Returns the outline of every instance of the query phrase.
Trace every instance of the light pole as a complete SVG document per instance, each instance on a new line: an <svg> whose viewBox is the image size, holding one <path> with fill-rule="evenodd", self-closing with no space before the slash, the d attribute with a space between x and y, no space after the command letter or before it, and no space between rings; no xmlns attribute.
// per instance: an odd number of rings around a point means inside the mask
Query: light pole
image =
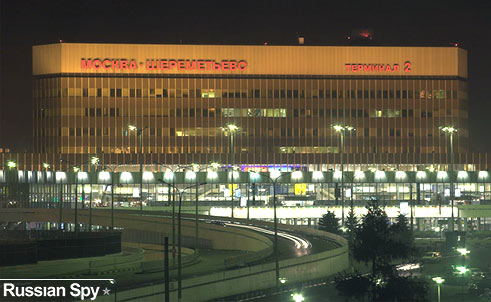
<svg viewBox="0 0 491 302"><path fill-rule="evenodd" d="M175 249L176 238L175 221L175 193L173 189L172 192L172 225L172 255L174 263L175 263L176 250ZM171 188L175 188L175 172L183 167L179 166L175 167L177 168L171 169L170 167L166 167L168 171L166 171L163 177L167 179L172 178L172 179L171 183L164 182L167 184L168 188L168 200L170 203L171 192Z"/></svg>
<svg viewBox="0 0 491 302"><path fill-rule="evenodd" d="M78 194L78 173L80 170L81 169L77 167L73 167L73 171L75 174L75 217L74 221L75 227L75 234L78 235ZM71 197L71 194L70 195Z"/></svg>
<svg viewBox="0 0 491 302"><path fill-rule="evenodd" d="M445 279L444 279L440 277L435 277L431 279L433 280L433 281L437 283L438 289L438 302L440 302L440 287L443 282L444 284Z"/></svg>
<svg viewBox="0 0 491 302"><path fill-rule="evenodd" d="M106 166L103 166L102 170L109 174L109 176L111 180L110 187L111 185L111 230L114 230L114 192L115 188L114 179L116 171L120 164L119 164L115 166L109 166L106 168ZM108 186L106 184L106 188L103 192L103 197L106 191ZM111 172L106 171L106 169L108 168ZM103 198L102 199L101 197L101 202L103 199ZM91 217L88 218L91 220Z"/></svg>
<svg viewBox="0 0 491 302"><path fill-rule="evenodd" d="M277 172L281 174L275 177L272 177L266 174L257 172L251 172L251 174L258 176L263 176L267 178L271 182L273 186L273 200L274 222L274 241L275 263L275 276L276 278L275 283L277 288L280 283L279 255L278 242L278 224L277 220L276 197L276 185L279 179L283 177L291 174L298 171L293 171L285 173L280 173L278 170ZM249 173L249 182L251 182L251 178Z"/></svg>
<svg viewBox="0 0 491 302"><path fill-rule="evenodd" d="M344 205L345 201L344 184L344 157L343 159L344 152L344 134L346 131L349 132L356 130L354 127L345 125L344 125L337 124L332 126L332 127L335 131L340 133L340 137L341 147L340 151L341 163L341 195L342 201L341 199L342 207L342 225L343 227L345 223L344 214Z"/></svg>
<svg viewBox="0 0 491 302"><path fill-rule="evenodd" d="M90 188L89 197L89 232L93 231L92 230L92 200L93 196L92 187L92 179L89 175L89 184ZM97 167L99 163L99 158L95 156L94 155L91 159L91 164L95 165L96 166L96 170L97 172Z"/></svg>
<svg viewBox="0 0 491 302"><path fill-rule="evenodd" d="M197 253L198 241L199 230L198 227L198 211L199 191L198 172L199 172L203 170L198 164L193 164L190 166L181 166L177 167L180 168L184 170L188 170L186 174L185 178L188 178L188 174L187 173L190 173L189 178L193 179L194 177L195 183L195 236L195 250Z"/></svg>
<svg viewBox="0 0 491 302"><path fill-rule="evenodd" d="M50 168L50 164L49 164L45 162L42 166L43 166L44 172L45 184L48 184L48 179L47 174L48 176L48 171ZM51 208L51 198L49 198L49 200L46 207Z"/></svg>
<svg viewBox="0 0 491 302"><path fill-rule="evenodd" d="M178 301L181 301L182 295L182 260L181 245L182 247L181 240L181 216L182 198L183 194L189 189L200 186L200 185L204 185L207 183L198 183L191 186L186 187L180 190L179 189L178 187L173 184L168 183L162 180L163 179L158 179L160 182L171 186L176 190L179 196L178 215Z"/></svg>
<svg viewBox="0 0 491 302"><path fill-rule="evenodd" d="M7 162L7 166L9 171L10 173L7 174L6 176L7 184L8 182L8 174L12 174L12 173L10 171L16 168L17 167L17 163L15 161L9 160ZM18 198L16 198L14 196L14 192L13 188L14 186L14 182L12 182L8 187L8 191L9 199L13 200ZM8 202L11 202L9 201L8 201L6 206L8 207ZM11 177L14 178L16 177Z"/></svg>
<svg viewBox="0 0 491 302"><path fill-rule="evenodd" d="M449 134L450 136L450 157L451 157L450 161L451 161L449 169L450 173L449 172L450 187L451 209L451 220L449 224L449 229L452 233L454 230L454 195L453 174L453 168L454 164L453 151L453 136L457 131L457 129L451 126L441 126L440 130Z"/></svg>
<svg viewBox="0 0 491 302"><path fill-rule="evenodd" d="M457 248L456 251L460 253L463 257L463 265L465 268L466 262L465 260L466 260L465 256L471 252L468 249L464 248Z"/></svg>
<svg viewBox="0 0 491 302"><path fill-rule="evenodd" d="M131 131L136 131L137 135L138 137L139 135L139 161L140 181L140 214L144 213L143 212L143 191L142 193L143 187L143 151L142 142L143 130L147 129L149 127L147 126L146 126L142 128L136 128L138 127L132 125L128 125L128 129Z"/></svg>
<svg viewBox="0 0 491 302"><path fill-rule="evenodd" d="M78 224L78 174L80 171L80 167L78 166L82 166L90 162L93 165L97 166L99 163L99 158L95 156L92 156L89 160L84 162L79 165L75 165L71 168L75 174L75 215L74 219L75 223L75 233L78 234L79 227ZM91 204L90 203L89 210L89 221L90 227L91 229L92 213ZM86 201L85 200L84 188L82 188L82 203ZM74 164L69 161L62 159L61 158L60 162L65 162L69 164ZM71 192L70 194L70 200L71 198ZM91 189L92 191L92 187L91 185Z"/></svg>
<svg viewBox="0 0 491 302"><path fill-rule="evenodd" d="M198 164L192 164L195 181L195 231L195 251L197 254L198 248L199 229L198 224L198 214L199 188L198 176L198 172L203 171L201 170Z"/></svg>
<svg viewBox="0 0 491 302"><path fill-rule="evenodd" d="M226 126L221 128L222 132L229 135L230 137L230 154L231 176L231 187L232 185L231 194L231 218L234 218L234 165L234 136L236 132L240 130L240 128L234 124L227 124Z"/></svg>

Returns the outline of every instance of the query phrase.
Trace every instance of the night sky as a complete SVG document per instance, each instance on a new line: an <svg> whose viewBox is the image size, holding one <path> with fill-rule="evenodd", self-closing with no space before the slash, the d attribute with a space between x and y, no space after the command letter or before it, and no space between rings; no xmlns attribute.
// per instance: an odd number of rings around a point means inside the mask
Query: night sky
<svg viewBox="0 0 491 302"><path fill-rule="evenodd" d="M471 150L475 152L491 152L491 141L489 133L491 125L491 5L489 1L463 1L456 3L449 1L365 1L360 4L354 1L311 1L157 1L47 1L1 0L1 52L0 147L7 147L19 152L30 151L32 136L32 121L31 74L32 68L31 45L55 43L61 40L68 42L222 44L259 44L281 45L296 44L297 35L305 36L305 45L351 45L346 39L354 29L369 28L374 31L374 39L365 45L418 46L446 46L456 42L468 51L469 73L469 111Z"/></svg>

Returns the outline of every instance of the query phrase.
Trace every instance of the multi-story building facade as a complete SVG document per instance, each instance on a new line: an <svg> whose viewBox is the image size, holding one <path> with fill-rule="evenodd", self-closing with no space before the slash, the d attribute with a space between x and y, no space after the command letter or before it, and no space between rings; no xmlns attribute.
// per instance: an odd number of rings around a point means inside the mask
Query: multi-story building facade
<svg viewBox="0 0 491 302"><path fill-rule="evenodd" d="M336 169L341 162L340 135L332 128L334 124L350 125L357 129L344 136L344 163L347 169L366 169L375 166L379 169L415 170L432 165L445 169L450 161L449 137L438 127L450 125L459 129L453 138L456 165L461 169L484 168L486 160L477 160L469 154L467 74L467 52L457 47L361 47L279 46L176 45L83 44L60 43L33 47L34 147L37 153L44 154L38 162L49 161L56 164L61 157L67 162L82 162L96 154L106 164L121 164L136 163L139 159L139 131L129 131L128 124L142 129L143 162L147 165L230 163L230 140L221 128L233 123L241 128L234 136L233 162L244 166L299 166L311 170Z"/></svg>

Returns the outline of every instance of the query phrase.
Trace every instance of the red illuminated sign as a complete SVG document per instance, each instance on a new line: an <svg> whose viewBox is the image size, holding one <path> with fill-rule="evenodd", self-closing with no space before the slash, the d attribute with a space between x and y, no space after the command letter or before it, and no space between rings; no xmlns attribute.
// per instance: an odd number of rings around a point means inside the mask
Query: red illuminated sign
<svg viewBox="0 0 491 302"><path fill-rule="evenodd" d="M399 64L364 64L358 63L360 64L345 64L346 71L349 72L398 72L401 70ZM403 71L406 72L411 72L411 63L410 61L406 61L403 66Z"/></svg>
<svg viewBox="0 0 491 302"><path fill-rule="evenodd" d="M216 71L220 70L229 71L243 71L247 69L247 63L244 59L239 61L233 60L223 60L219 62L212 60L199 60L167 59L148 59L144 62L137 62L133 59L101 59L81 58L81 69L86 70L90 69L99 70L101 69L106 70L135 70L142 68L153 71L158 70L212 70Z"/></svg>

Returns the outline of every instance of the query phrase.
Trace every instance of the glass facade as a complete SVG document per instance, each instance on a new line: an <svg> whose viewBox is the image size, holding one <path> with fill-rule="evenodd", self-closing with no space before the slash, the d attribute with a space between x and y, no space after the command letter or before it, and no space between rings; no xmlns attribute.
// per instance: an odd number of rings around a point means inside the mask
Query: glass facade
<svg viewBox="0 0 491 302"><path fill-rule="evenodd" d="M234 136L233 164L250 165L300 165L309 170L338 169L341 162L340 136L332 127L333 123L354 126L357 130L346 134L344 140L344 163L349 170L367 170L371 167L382 169L417 170L422 166L433 165L438 169L446 170L449 162L449 137L438 128L444 125L452 125L460 130L454 135L454 146L456 169L476 169L475 163L469 162L468 99L466 78L458 75L375 75L295 75L199 73L173 74L140 73L61 73L34 75L34 145L37 153L60 154L70 162L81 162L93 155L99 156L104 164L130 164L139 161L139 138L136 131L128 131L128 125L146 129L142 132L143 160L146 166L154 164L173 165L196 163L204 165L214 162L230 165L230 140L220 128L232 123L241 128ZM403 53L406 48L396 48Z"/></svg>

